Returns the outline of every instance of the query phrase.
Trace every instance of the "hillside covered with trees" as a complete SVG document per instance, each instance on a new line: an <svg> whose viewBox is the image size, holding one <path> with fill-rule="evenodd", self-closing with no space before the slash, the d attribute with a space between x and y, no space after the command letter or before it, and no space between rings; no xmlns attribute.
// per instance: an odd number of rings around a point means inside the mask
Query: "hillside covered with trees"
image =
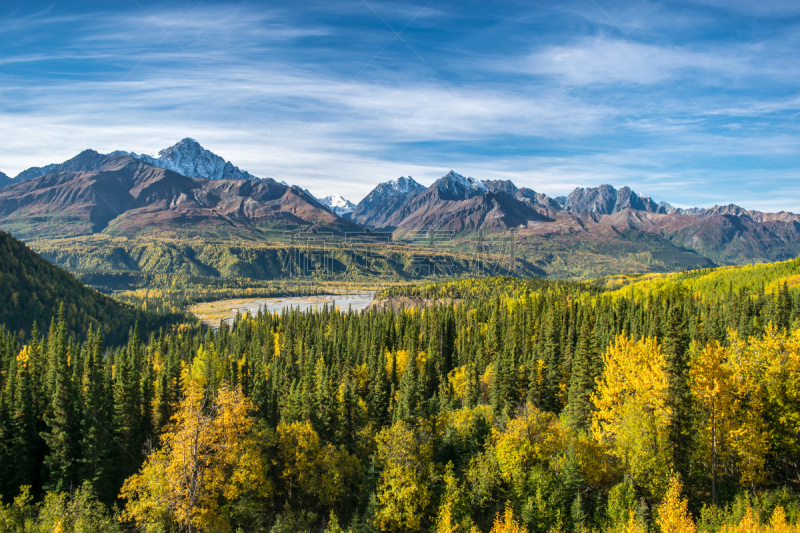
<svg viewBox="0 0 800 533"><path fill-rule="evenodd" d="M0 232L0 323L6 330L24 338L33 328L34 323L45 329L58 314L59 306L63 304L65 325L69 333L83 338L91 327L100 332L111 342L122 342L127 330L139 321L144 329L155 328L182 320L182 313L175 314L165 313L160 316L138 310L117 300L102 294L78 281L74 276L43 259L24 244L7 233Z"/></svg>
<svg viewBox="0 0 800 533"><path fill-rule="evenodd" d="M609 290L608 280L586 283L488 278L382 291L384 302L406 297L419 303L416 307L377 306L360 314L335 310L248 315L216 330L190 325L173 326L145 337L133 329L123 345L108 344L92 329L82 341L70 335L64 311L47 332L36 332L25 342L6 332L0 340L0 495L0 531L192 531L341 532L394 531L455 532L658 531L797 531L800 503L800 296L785 279L799 272L794 261L755 275L739 272L748 283L687 286L668 277L656 290ZM729 276L727 270L677 276Z"/></svg>

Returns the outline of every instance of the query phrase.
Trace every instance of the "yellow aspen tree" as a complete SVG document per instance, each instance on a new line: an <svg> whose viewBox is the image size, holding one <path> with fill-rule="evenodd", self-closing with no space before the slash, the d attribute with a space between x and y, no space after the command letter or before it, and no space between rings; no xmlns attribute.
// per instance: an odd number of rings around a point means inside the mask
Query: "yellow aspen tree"
<svg viewBox="0 0 800 533"><path fill-rule="evenodd" d="M730 433L731 449L736 458L737 467L741 475L740 480L741 485L754 490L757 484L763 480L766 456L769 449L771 433L765 419L766 401L766 385L764 381L765 371L769 358L774 356L777 346L780 342L780 335L773 334L769 325L762 340L752 337L746 343L733 331L729 332L728 362L732 377L733 409L735 422Z"/></svg>
<svg viewBox="0 0 800 533"><path fill-rule="evenodd" d="M733 398L731 391L731 372L726 360L726 350L715 340L711 340L699 353L690 370L690 386L695 404L701 416L698 418L699 424L698 432L703 435L702 446L707 458L712 481L712 502L717 503L718 466L727 456L727 439L731 429Z"/></svg>
<svg viewBox="0 0 800 533"><path fill-rule="evenodd" d="M229 531L229 525L220 511L223 504L237 499L243 491L250 489L265 495L269 491L259 450L251 433L254 423L252 403L237 389L221 386L215 398L208 398L202 388L190 385L169 427L161 436L159 450L150 454L140 472L125 480L120 496L128 501L121 519L132 521L145 530L159 530L166 520L177 522L191 533L199 531Z"/></svg>
<svg viewBox="0 0 800 533"><path fill-rule="evenodd" d="M510 506L506 505L502 518L499 512L496 517L490 533L527 533L528 531L524 525L520 525L513 516L513 512Z"/></svg>
<svg viewBox="0 0 800 533"><path fill-rule="evenodd" d="M433 448L430 442L423 442L411 427L403 422L397 422L392 426L384 429L376 436L378 460L383 468L377 488L377 496L379 504L375 519L377 525L384 530L395 531L419 530L431 503L432 493L430 469L432 465Z"/></svg>
<svg viewBox="0 0 800 533"><path fill-rule="evenodd" d="M755 518L752 509L749 505L742 519L736 524L731 524L725 523L719 533L765 533L765 528L762 528Z"/></svg>
<svg viewBox="0 0 800 533"><path fill-rule="evenodd" d="M777 506L774 510L770 520L769 528L766 529L770 533L792 533L798 530L797 526L793 526L787 522L785 511L782 506Z"/></svg>
<svg viewBox="0 0 800 533"><path fill-rule="evenodd" d="M596 408L592 422L592 436L613 456L619 459L636 484L645 488L653 495L660 498L665 490L672 464L671 460L668 431L672 413L668 403L669 378L667 373L666 358L656 340L651 338L642 339L637 342L626 336L619 334L603 355L604 370L592 399Z"/></svg>
<svg viewBox="0 0 800 533"><path fill-rule="evenodd" d="M519 483L523 481L532 467L536 465L557 469L559 457L563 450L564 437L558 417L554 414L541 411L529 403L520 415L508 423L503 431L492 428L492 441L502 477L506 482Z"/></svg>
<svg viewBox="0 0 800 533"><path fill-rule="evenodd" d="M288 498L303 503L308 503L313 499L325 506L332 506L357 489L363 470L360 460L346 451L343 447L337 447L332 444L322 444L318 435L309 422L295 422L291 424L280 424L277 429L277 465Z"/></svg>
<svg viewBox="0 0 800 533"><path fill-rule="evenodd" d="M641 522L636 519L635 511L631 510L630 509L628 521L624 528L620 531L623 533L647 533L646 529Z"/></svg>
<svg viewBox="0 0 800 533"><path fill-rule="evenodd" d="M695 533L696 527L688 510L688 499L681 496L682 488L682 483L677 475L673 475L671 479L665 496L661 504L657 509L657 523L661 533Z"/></svg>
<svg viewBox="0 0 800 533"><path fill-rule="evenodd" d="M767 410L771 427L773 431L773 441L775 445L792 456L800 456L800 330L795 330L787 337L783 332L776 332L775 328L768 327L764 338L777 337L777 341L771 344L778 349L773 353L767 355L767 363L764 379L767 389Z"/></svg>

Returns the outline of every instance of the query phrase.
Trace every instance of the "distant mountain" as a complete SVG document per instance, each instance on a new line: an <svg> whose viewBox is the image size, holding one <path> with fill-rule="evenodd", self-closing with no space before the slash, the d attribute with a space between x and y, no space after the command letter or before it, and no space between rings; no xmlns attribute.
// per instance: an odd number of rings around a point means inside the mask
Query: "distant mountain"
<svg viewBox="0 0 800 533"><path fill-rule="evenodd" d="M379 184L355 206L337 194L319 200L306 190L267 178L260 180L201 147L196 141L185 139L154 157L118 152L104 155L88 149L65 163L24 171L21 181L0 177L0 219L0 227L22 238L37 239L104 233L109 235L194 237L228 239L236 237L261 239L276 232L317 229L339 233L369 229L395 232L398 238L414 230L443 229L464 235L479 230L504 233L513 228L525 239L556 239L569 249L588 253L612 243L634 243L637 250L671 250L685 258L696 254L719 264L780 260L800 255L800 216L790 213L762 213L733 205L686 209L656 201L627 187L616 188L607 184L589 188L576 188L566 197L553 198L507 180L480 180L450 171L427 188L408 176Z"/></svg>
<svg viewBox="0 0 800 533"><path fill-rule="evenodd" d="M212 152L205 149L196 141L190 138L185 138L171 147L161 150L157 156L124 152L114 152L109 155L129 155L152 166L167 169L185 176L215 180L241 179L246 180L254 180L258 178L247 172L240 169Z"/></svg>
<svg viewBox="0 0 800 533"><path fill-rule="evenodd" d="M438 191L438 196L444 200L464 200L490 192L489 188L482 182L471 177L465 177L451 170L450 172L435 182L431 187L435 187Z"/></svg>
<svg viewBox="0 0 800 533"><path fill-rule="evenodd" d="M531 220L541 221L548 220L529 205L505 191L517 190L512 183L492 182L488 185L478 180L451 171L426 189L415 188L413 193L395 197L402 200L398 203L384 202L370 209L371 219L380 221L372 226L380 229L405 231L437 228L461 232L481 229L494 230L503 230L524 225ZM354 212L367 212L362 201Z"/></svg>
<svg viewBox="0 0 800 533"><path fill-rule="evenodd" d="M343 216L346 214L350 213L355 209L356 205L345 199L340 195L334 194L318 200L330 208L333 212L339 216Z"/></svg>
<svg viewBox="0 0 800 533"><path fill-rule="evenodd" d="M358 203L351 214L351 219L359 224L374 227L380 227L385 226L386 219L404 204L406 200L425 190L424 186L416 182L412 177L408 176L379 184L363 199Z"/></svg>
<svg viewBox="0 0 800 533"><path fill-rule="evenodd" d="M38 177L47 173L58 166L58 164L54 163L53 164L49 164L43 167L32 167L18 174L14 179L17 182L19 182Z"/></svg>
<svg viewBox="0 0 800 533"><path fill-rule="evenodd" d="M528 188L524 187L516 190L514 197L527 204L540 214L551 219L555 219L559 212L563 210L563 206L557 200L550 197L543 193L538 193Z"/></svg>
<svg viewBox="0 0 800 533"><path fill-rule="evenodd" d="M605 184L595 188L576 188L567 198L565 206L568 210L578 213L587 212L601 214L612 214L628 208L641 211L667 213L667 208L656 203L648 196L635 194L629 187L624 187L619 190L610 185Z"/></svg>
<svg viewBox="0 0 800 533"><path fill-rule="evenodd" d="M318 228L330 231L359 231L358 226L334 214L300 188L284 186L271 179L259 180L215 180L188 177L169 170L155 167L128 155L102 155L90 149L51 170L48 174L0 189L0 227L22 238L38 238L83 235L101 232L114 235L128 235L163 234L168 231L183 235L212 235L219 232L223 235L254 235L265 229L273 230Z"/></svg>
<svg viewBox="0 0 800 533"><path fill-rule="evenodd" d="M514 183L509 180L484 180L482 183L487 187L489 191L493 192L497 192L501 191L513 196L517 193L518 189Z"/></svg>
<svg viewBox="0 0 800 533"><path fill-rule="evenodd" d="M10 184L14 182L11 178L8 177L5 173L1 172L0 173L0 188Z"/></svg>

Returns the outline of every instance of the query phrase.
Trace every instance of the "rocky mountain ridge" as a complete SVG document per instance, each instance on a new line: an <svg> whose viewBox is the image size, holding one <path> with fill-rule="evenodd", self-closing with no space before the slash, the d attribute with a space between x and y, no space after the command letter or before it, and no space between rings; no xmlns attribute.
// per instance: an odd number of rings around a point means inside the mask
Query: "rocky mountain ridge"
<svg viewBox="0 0 800 533"><path fill-rule="evenodd" d="M214 180L223 180L236 179L251 180L260 179L251 174L238 168L228 161L210 151L203 148L198 142L191 138L185 138L174 145L160 151L157 156L118 151L109 155L129 155L155 167L167 169L185 176L203 178Z"/></svg>

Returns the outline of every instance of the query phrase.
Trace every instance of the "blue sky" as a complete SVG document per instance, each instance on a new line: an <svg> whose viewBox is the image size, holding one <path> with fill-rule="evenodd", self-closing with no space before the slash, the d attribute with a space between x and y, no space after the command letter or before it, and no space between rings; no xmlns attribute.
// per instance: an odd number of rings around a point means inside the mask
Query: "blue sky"
<svg viewBox="0 0 800 533"><path fill-rule="evenodd" d="M419 2L162 2L130 0L95 2L2 2L0 17L0 170L11 176L28 167L66 160L86 148L153 153L188 136L253 174L302 185L320 196L339 193L356 202L379 182L409 174L426 186L451 169L482 179L506 179L551 195L565 194L577 186L630 185L635 191L682 206L736 203L750 209L800 211L800 2L723 0L692 2L482 2L430 0Z"/></svg>

